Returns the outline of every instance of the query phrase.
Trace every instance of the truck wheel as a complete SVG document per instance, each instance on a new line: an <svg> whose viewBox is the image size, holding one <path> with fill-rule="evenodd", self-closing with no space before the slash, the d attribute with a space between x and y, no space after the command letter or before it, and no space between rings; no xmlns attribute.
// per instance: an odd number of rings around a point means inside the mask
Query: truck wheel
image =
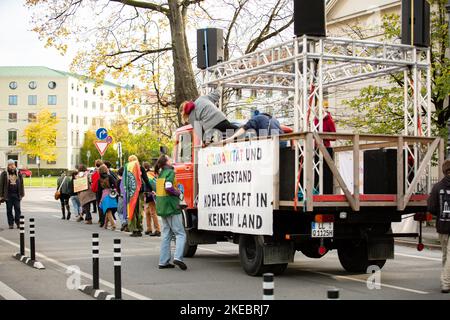
<svg viewBox="0 0 450 320"><path fill-rule="evenodd" d="M258 240L258 236L246 235L241 235L239 238L239 251L240 261L242 266L244 270L248 275L255 276L259 276L263 274L267 269L263 263L263 248L262 244L260 240Z"/></svg>
<svg viewBox="0 0 450 320"><path fill-rule="evenodd" d="M195 255L197 248L197 244L193 245L189 244L190 231L186 230L186 240L184 248L183 256L186 257L192 257Z"/></svg>
<svg viewBox="0 0 450 320"><path fill-rule="evenodd" d="M368 255L367 242L363 241L345 241L338 249L338 254L339 260L342 266L345 270L349 272L362 273L366 273L368 267L372 265L377 265L381 269L385 264L387 260L369 260Z"/></svg>

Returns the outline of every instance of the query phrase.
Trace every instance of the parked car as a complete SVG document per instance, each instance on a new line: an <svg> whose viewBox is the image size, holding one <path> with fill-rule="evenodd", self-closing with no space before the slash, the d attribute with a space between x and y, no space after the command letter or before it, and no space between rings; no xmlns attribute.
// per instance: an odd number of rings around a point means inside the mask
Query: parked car
<svg viewBox="0 0 450 320"><path fill-rule="evenodd" d="M25 177L31 177L32 175L32 174L31 170L27 169L19 169L19 172Z"/></svg>

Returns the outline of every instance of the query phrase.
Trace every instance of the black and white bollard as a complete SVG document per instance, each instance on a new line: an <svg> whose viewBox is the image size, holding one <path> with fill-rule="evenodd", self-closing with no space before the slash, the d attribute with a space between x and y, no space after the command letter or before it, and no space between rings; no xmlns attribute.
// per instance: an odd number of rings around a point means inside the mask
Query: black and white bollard
<svg viewBox="0 0 450 320"><path fill-rule="evenodd" d="M274 300L274 274L272 273L267 273L263 275L263 300Z"/></svg>
<svg viewBox="0 0 450 320"><path fill-rule="evenodd" d="M117 300L121 300L122 298L121 274L121 240L119 239L114 239L114 277L115 295L115 299Z"/></svg>
<svg viewBox="0 0 450 320"><path fill-rule="evenodd" d="M23 215L21 215L20 218L20 254L21 256L25 256L25 219Z"/></svg>
<svg viewBox="0 0 450 320"><path fill-rule="evenodd" d="M92 246L93 276L93 289L98 291L99 287L99 234L97 233L93 233L92 236Z"/></svg>
<svg viewBox="0 0 450 320"><path fill-rule="evenodd" d="M34 218L29 218L30 224L30 257L25 256L25 219L23 215L20 218L19 230L20 228L20 252L14 255L13 257L22 262L28 265L37 269L45 269L41 262L36 261L35 242L35 229Z"/></svg>
<svg viewBox="0 0 450 320"><path fill-rule="evenodd" d="M30 257L32 261L34 261L36 260L35 253L35 229L34 218L30 218L29 220L30 244Z"/></svg>
<svg viewBox="0 0 450 320"><path fill-rule="evenodd" d="M339 300L339 289L335 288L331 288L333 289L328 289L327 294L327 300Z"/></svg>

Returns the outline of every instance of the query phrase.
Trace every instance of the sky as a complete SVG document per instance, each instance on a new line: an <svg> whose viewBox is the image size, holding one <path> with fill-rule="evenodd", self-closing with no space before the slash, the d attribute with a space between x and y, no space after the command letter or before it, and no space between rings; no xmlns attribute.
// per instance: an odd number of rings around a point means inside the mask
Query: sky
<svg viewBox="0 0 450 320"><path fill-rule="evenodd" d="M44 48L44 43L38 39L38 34L29 30L33 29L30 23L30 11L24 6L25 0L0 0L0 66L44 66L68 72L71 61L71 56L62 57L54 48Z"/></svg>

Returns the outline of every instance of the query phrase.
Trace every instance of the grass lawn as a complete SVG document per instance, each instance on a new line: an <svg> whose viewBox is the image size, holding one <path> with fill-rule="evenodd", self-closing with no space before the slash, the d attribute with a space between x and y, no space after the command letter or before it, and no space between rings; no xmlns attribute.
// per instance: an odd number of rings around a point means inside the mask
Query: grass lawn
<svg viewBox="0 0 450 320"><path fill-rule="evenodd" d="M24 183L25 187L41 187L56 188L57 182L58 177L51 177L45 176L47 177L32 177L30 178L24 177Z"/></svg>

